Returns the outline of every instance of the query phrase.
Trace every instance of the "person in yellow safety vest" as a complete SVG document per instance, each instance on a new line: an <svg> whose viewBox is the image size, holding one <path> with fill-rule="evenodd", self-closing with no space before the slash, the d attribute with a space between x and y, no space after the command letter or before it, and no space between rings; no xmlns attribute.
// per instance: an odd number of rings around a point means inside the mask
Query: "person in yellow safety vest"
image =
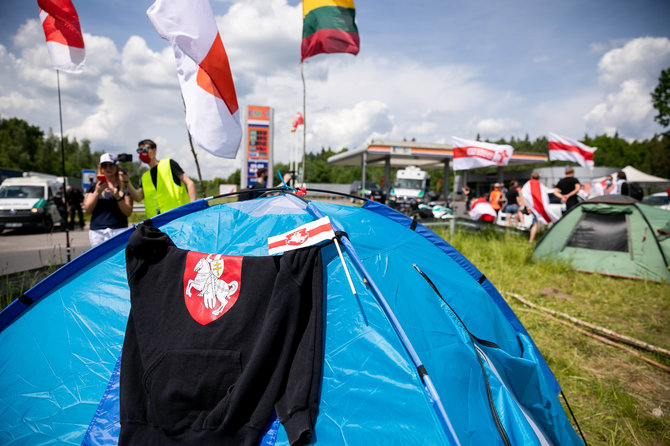
<svg viewBox="0 0 670 446"><path fill-rule="evenodd" d="M159 161L156 156L157 147L154 141L146 139L139 142L137 152L141 161L149 165L150 170L144 173L141 179L141 188L135 189L132 184L128 184L129 193L135 201L144 201L146 216L149 218L197 199L195 185L192 181L184 172L177 162L168 158Z"/></svg>

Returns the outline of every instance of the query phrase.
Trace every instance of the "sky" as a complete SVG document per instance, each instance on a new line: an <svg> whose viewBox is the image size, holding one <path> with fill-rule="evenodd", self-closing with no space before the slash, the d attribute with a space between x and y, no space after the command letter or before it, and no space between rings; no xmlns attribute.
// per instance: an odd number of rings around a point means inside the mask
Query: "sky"
<svg viewBox="0 0 670 446"><path fill-rule="evenodd" d="M505 1L359 0L355 8L361 46L358 56L346 54L317 55L305 61L307 152L362 148L373 140L412 140L425 143L450 143L453 136L469 139L536 138L551 132L576 139L614 132L629 140L649 138L662 130L653 120L655 114L650 97L662 69L670 67L670 1L620 0ZM64 131L67 136L91 141L92 150L133 154L139 140L150 138L158 143L158 158L174 157L191 177L197 178L193 156L190 151L173 52L167 41L160 38L145 14L153 0L73 0L80 18L87 53L85 70L79 74L60 73ZM291 118L302 109L303 89L299 65L302 30L302 5L294 0L210 0L229 60L239 105L267 105L274 108L274 161L288 163L292 149L302 149L302 131L290 133ZM0 5L0 117L18 117L45 130L59 131L57 76L51 65L35 2L27 0L1 0ZM241 166L240 149L237 161L218 158L198 149L202 178L226 177Z"/></svg>

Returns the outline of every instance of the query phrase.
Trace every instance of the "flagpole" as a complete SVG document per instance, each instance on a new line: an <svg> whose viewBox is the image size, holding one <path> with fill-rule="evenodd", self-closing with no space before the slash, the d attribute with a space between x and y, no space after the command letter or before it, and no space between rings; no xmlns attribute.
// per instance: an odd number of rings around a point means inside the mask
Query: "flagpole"
<svg viewBox="0 0 670 446"><path fill-rule="evenodd" d="M302 187L305 187L306 181L306 174L305 170L306 160L306 121L307 123L306 114L306 90L304 74L303 69L303 63L301 60L300 67L300 71L302 80L303 88L303 144L302 167Z"/></svg>
<svg viewBox="0 0 670 446"><path fill-rule="evenodd" d="M190 146L195 162L199 181L200 185L200 189L202 196L202 198L206 198L206 194L205 187L203 182L200 168L198 159L192 142L192 138L189 130L187 128L187 132ZM182 98L183 100L183 95Z"/></svg>
<svg viewBox="0 0 670 446"><path fill-rule="evenodd" d="M65 158L63 129L62 108L61 101L60 78L58 69L56 69L57 75L57 84L58 98L59 114L61 145L61 162L63 181L63 193L62 198L64 201L64 205L67 207L66 193L67 189L66 179ZM71 250L69 232L69 226L66 218L64 226L66 237L66 246L67 262L71 261ZM63 221L61 217L61 223Z"/></svg>

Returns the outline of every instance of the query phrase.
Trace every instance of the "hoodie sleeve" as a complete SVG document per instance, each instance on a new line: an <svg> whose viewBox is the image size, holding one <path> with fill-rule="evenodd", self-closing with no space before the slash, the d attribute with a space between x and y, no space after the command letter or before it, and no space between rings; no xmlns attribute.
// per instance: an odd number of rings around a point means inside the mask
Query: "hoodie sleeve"
<svg viewBox="0 0 670 446"><path fill-rule="evenodd" d="M297 284L301 294L299 319L301 328L295 341L295 353L288 374L284 393L279 398L275 406L278 416L286 431L291 445L306 444L310 442L318 410L323 363L323 295L322 260L319 247L293 251L293 255L285 255L282 261L282 273L288 272Z"/></svg>

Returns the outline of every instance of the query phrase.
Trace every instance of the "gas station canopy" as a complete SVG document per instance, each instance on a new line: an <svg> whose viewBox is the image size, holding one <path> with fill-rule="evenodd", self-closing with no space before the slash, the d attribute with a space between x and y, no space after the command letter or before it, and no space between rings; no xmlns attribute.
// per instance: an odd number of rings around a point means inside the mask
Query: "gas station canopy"
<svg viewBox="0 0 670 446"><path fill-rule="evenodd" d="M328 163L334 165L347 165L354 166L366 164L368 166L385 166L388 160L390 167L406 167L412 165L422 168L442 168L448 160L453 158L452 144L435 144L404 141L373 141L366 147L348 151L329 157ZM509 165L522 165L534 163L540 163L548 161L547 155L538 153L519 153L515 152L509 161Z"/></svg>
<svg viewBox="0 0 670 446"><path fill-rule="evenodd" d="M444 197L449 197L451 161L453 157L453 149L451 144L442 144L420 143L412 141L373 141L366 147L347 151L330 157L327 162L332 165L338 165L361 166L362 180L363 185L366 178L366 166L385 166L385 178L391 178L391 167L399 167L416 166L420 168L433 169L442 168L444 177L442 193ZM518 153L514 152L508 162L508 166L541 163L548 161L547 155L538 153ZM498 182L502 182L504 166L498 166L497 171ZM386 180L385 187L388 193L391 182Z"/></svg>

